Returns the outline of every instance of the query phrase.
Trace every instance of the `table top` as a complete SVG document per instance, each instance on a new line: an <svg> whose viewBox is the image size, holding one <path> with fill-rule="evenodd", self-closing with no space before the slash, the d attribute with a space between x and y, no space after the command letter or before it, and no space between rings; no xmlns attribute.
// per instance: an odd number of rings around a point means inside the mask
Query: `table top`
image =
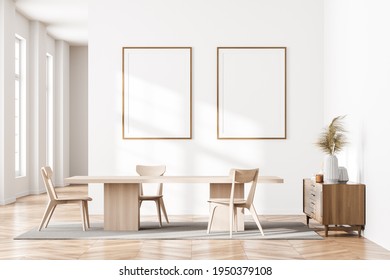
<svg viewBox="0 0 390 280"><path fill-rule="evenodd" d="M64 178L65 183L72 184L104 183L231 183L232 179L230 176L72 176L74 177ZM258 183L282 183L284 182L283 178L275 176L258 176Z"/></svg>

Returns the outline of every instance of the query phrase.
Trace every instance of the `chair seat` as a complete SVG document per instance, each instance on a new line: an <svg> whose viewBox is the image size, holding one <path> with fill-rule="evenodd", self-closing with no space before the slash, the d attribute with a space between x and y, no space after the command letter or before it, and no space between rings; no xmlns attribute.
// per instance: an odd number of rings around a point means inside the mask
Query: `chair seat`
<svg viewBox="0 0 390 280"><path fill-rule="evenodd" d="M138 198L141 200L154 200L164 197L161 195L150 195L144 196L146 195L142 195Z"/></svg>
<svg viewBox="0 0 390 280"><path fill-rule="evenodd" d="M62 197L55 199L58 201L75 201L73 202L82 201L92 201L92 198L88 197Z"/></svg>
<svg viewBox="0 0 390 280"><path fill-rule="evenodd" d="M229 205L230 203L230 199L221 198L217 198L215 199L211 199L207 201L210 203L214 203L218 204ZM245 205L247 201L244 199L234 199L233 205Z"/></svg>

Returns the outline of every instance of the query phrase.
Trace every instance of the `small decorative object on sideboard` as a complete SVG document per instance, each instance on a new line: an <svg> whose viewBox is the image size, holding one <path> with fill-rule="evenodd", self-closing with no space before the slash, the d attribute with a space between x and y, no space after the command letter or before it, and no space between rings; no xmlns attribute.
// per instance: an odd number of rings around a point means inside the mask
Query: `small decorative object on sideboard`
<svg viewBox="0 0 390 280"><path fill-rule="evenodd" d="M335 154L340 151L347 143L345 134L346 130L345 130L343 125L342 120L345 116L339 116L334 118L327 128L321 133L319 138L316 144L319 148L327 154L324 160L324 181L331 183L337 183L339 180L339 175L338 160Z"/></svg>
<svg viewBox="0 0 390 280"><path fill-rule="evenodd" d="M347 169L344 167L339 167L339 180L338 178L339 183L344 183L348 182L349 179Z"/></svg>
<svg viewBox="0 0 390 280"><path fill-rule="evenodd" d="M323 174L316 174L315 179L316 183L322 183L323 181Z"/></svg>
<svg viewBox="0 0 390 280"><path fill-rule="evenodd" d="M330 183L334 183L338 182L338 158L333 154L328 154L330 155L326 155L324 161L324 179L325 181Z"/></svg>

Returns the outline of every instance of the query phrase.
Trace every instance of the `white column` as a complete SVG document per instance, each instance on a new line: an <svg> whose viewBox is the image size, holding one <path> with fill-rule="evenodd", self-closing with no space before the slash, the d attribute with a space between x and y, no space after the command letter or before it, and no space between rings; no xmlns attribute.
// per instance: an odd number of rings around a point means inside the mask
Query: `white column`
<svg viewBox="0 0 390 280"><path fill-rule="evenodd" d="M69 176L69 102L69 44L64 41L56 41L55 74L55 164L56 186L64 186L65 184L63 179Z"/></svg>
<svg viewBox="0 0 390 280"><path fill-rule="evenodd" d="M81 175L88 175L88 46L70 46L70 105L71 111L69 115L70 125L70 176Z"/></svg>
<svg viewBox="0 0 390 280"><path fill-rule="evenodd" d="M30 68L30 118L29 122L30 128L30 173L31 177L30 184L30 194L37 194L45 192L45 190L42 179L40 177L40 168L46 164L46 29L44 25L36 20L30 23Z"/></svg>

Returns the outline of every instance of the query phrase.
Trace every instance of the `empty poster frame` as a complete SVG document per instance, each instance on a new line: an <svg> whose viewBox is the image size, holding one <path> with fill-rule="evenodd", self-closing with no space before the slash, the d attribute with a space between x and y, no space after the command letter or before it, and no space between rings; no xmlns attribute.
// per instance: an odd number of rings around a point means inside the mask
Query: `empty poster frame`
<svg viewBox="0 0 390 280"><path fill-rule="evenodd" d="M123 139L192 139L192 47L122 47L122 135Z"/></svg>
<svg viewBox="0 0 390 280"><path fill-rule="evenodd" d="M286 47L217 47L217 139L286 139Z"/></svg>

